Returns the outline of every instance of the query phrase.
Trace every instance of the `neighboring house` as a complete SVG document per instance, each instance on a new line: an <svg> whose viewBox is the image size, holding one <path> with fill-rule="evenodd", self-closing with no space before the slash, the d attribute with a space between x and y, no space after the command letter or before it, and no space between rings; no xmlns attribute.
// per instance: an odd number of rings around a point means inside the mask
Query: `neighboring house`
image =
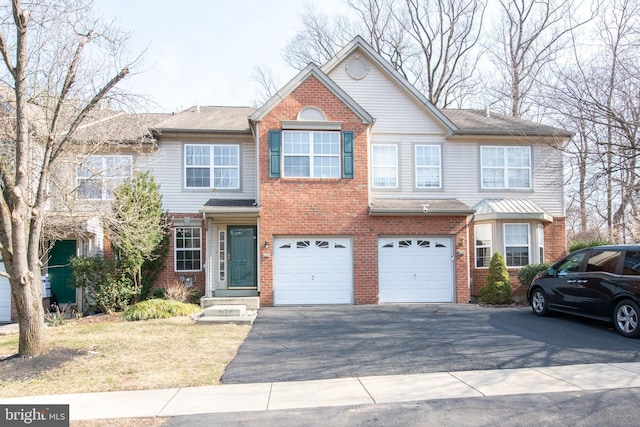
<svg viewBox="0 0 640 427"><path fill-rule="evenodd" d="M171 115L165 114L127 114L104 110L99 110L92 113L75 133L73 142L68 144L64 153L55 165L50 184L51 195L44 230L47 253L43 274L49 287L51 299L61 304L75 304L83 310L81 290L70 286L72 274L69 264L69 257L76 256L111 255L109 242L105 237L103 215L108 214L114 188L131 177L135 170L139 168L140 158L146 158L148 153L156 149L155 141L148 132L149 126Z"/></svg>
<svg viewBox="0 0 640 427"><path fill-rule="evenodd" d="M468 110L439 110L433 106L358 36L321 69L311 63L259 109L236 107L193 107L156 125L152 132L159 149L149 157L149 166L162 188L164 205L173 217L172 259L163 281L180 280L196 286L205 296L259 295L262 305L307 304L372 304L390 302L468 302L480 294L492 253L501 251L513 276L522 265L555 260L566 252L561 146L572 136L565 131L484 111ZM515 279L516 295L522 295Z"/></svg>

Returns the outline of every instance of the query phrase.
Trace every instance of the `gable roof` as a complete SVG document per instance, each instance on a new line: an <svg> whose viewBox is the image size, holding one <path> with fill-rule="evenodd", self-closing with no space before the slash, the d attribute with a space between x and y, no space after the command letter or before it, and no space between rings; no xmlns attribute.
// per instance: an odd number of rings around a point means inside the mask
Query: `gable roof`
<svg viewBox="0 0 640 427"><path fill-rule="evenodd" d="M231 133L250 134L250 130L248 118L254 113L256 109L252 107L194 106L174 115L161 122L156 124L152 130L154 134L160 134L163 132L186 133L201 133L208 132Z"/></svg>
<svg viewBox="0 0 640 427"><path fill-rule="evenodd" d="M362 120L363 124L371 124L375 119L363 108L355 101L340 87L334 82L319 68L315 64L311 63L284 86L264 104L253 113L249 119L253 122L259 122L278 104L295 90L302 83L312 76L317 79L344 104L349 108Z"/></svg>
<svg viewBox="0 0 640 427"><path fill-rule="evenodd" d="M372 62L382 70L384 74L400 87L405 93L416 101L420 105L439 123L450 133L457 131L457 126L410 83L369 45L361 36L356 36L353 40L344 47L331 59L322 67L323 71L328 74L353 52L358 49L361 52Z"/></svg>
<svg viewBox="0 0 640 427"><path fill-rule="evenodd" d="M454 135L493 135L516 136L540 136L569 138L573 135L568 131L537 123L530 121L486 111L485 110L463 109L443 109L442 111L458 128Z"/></svg>

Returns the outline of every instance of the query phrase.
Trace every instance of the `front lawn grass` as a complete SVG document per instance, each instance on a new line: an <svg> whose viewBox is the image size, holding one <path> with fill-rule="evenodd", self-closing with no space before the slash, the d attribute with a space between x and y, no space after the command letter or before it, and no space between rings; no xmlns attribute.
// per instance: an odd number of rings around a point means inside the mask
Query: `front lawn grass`
<svg viewBox="0 0 640 427"><path fill-rule="evenodd" d="M250 330L250 325L198 325L188 317L137 321L123 321L119 315L107 316L95 316L69 321L60 326L48 328L46 332L48 352L40 357L29 359L14 357L18 349L18 334L0 336L0 398L36 395L187 387L220 384L220 379L227 365L231 361Z"/></svg>

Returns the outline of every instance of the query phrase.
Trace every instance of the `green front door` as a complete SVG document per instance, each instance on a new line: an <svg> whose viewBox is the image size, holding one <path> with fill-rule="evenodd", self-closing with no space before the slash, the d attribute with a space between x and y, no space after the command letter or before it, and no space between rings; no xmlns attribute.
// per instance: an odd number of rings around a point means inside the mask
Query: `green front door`
<svg viewBox="0 0 640 427"><path fill-rule="evenodd" d="M257 230L256 226L228 226L229 244L229 252L228 256L229 264L229 277L228 288L257 288Z"/></svg>
<svg viewBox="0 0 640 427"><path fill-rule="evenodd" d="M76 289L70 285L72 277L72 271L69 264L69 258L76 255L76 240L62 240L55 243L49 254L48 269L48 273L50 281L52 296L54 293L58 304L76 303Z"/></svg>

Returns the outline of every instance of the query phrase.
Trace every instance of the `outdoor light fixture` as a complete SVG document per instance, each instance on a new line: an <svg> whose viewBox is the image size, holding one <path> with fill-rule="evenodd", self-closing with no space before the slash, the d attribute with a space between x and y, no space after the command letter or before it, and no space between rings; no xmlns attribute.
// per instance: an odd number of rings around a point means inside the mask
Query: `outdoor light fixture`
<svg viewBox="0 0 640 427"><path fill-rule="evenodd" d="M264 242L264 246L267 250L269 247L269 242L267 241Z"/></svg>

